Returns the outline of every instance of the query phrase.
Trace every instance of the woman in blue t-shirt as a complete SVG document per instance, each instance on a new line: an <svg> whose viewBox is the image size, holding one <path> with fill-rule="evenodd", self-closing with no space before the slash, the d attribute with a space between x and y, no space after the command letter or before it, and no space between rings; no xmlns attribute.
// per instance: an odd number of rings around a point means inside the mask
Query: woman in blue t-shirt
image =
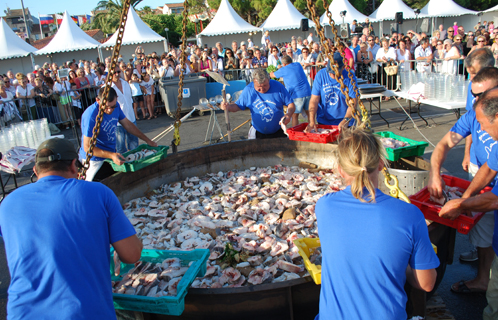
<svg viewBox="0 0 498 320"><path fill-rule="evenodd" d="M435 268L439 265L439 261L432 247L424 217L418 208L384 194L377 188L379 172L385 165L385 150L378 138L371 133L358 129L344 131L337 150L338 164L338 172L344 179L347 186L344 190L323 196L317 203L315 208L322 251L322 262L320 308L317 319L407 319L405 308L407 297L404 286L407 281L414 287L426 291L432 291L436 278Z"/></svg>

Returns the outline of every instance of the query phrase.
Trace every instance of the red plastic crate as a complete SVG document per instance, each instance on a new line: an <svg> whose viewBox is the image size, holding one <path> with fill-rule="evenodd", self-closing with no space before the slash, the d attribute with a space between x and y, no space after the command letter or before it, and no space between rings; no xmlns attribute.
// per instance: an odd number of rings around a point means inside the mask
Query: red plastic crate
<svg viewBox="0 0 498 320"><path fill-rule="evenodd" d="M417 193L409 197L412 203L418 207L422 212L426 219L448 226L455 229L462 234L468 234L470 230L474 227L483 216L483 212L475 214L473 217L461 215L454 221L438 216L442 206L431 201L430 200L430 195L427 186ZM448 187L458 187L462 193L467 189L470 184L470 181L447 175L442 175L443 180ZM491 191L492 187L485 187L480 193Z"/></svg>
<svg viewBox="0 0 498 320"><path fill-rule="evenodd" d="M332 125L317 125L317 128L327 129L331 129L335 130L328 134L305 133L304 131L308 124L309 123L302 123L298 125L287 130L288 135L290 140L304 141L318 143L331 143L337 140L339 133L338 126Z"/></svg>

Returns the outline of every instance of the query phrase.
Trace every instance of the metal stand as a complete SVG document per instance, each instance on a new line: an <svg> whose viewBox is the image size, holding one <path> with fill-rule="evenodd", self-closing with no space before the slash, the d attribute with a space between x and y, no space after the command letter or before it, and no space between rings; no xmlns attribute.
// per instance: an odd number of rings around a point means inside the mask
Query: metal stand
<svg viewBox="0 0 498 320"><path fill-rule="evenodd" d="M416 102L417 107L416 108L416 112L420 119L422 119L426 124L427 127L429 125L427 121L420 113L420 108L421 104L420 102ZM408 114L411 114L412 112L411 100L408 100L408 105L409 107ZM411 118L407 116L403 121L400 126L399 130L401 131L402 129L403 124L408 120Z"/></svg>
<svg viewBox="0 0 498 320"><path fill-rule="evenodd" d="M207 144L212 144L213 142L213 136L215 129L216 126L220 135L220 138L216 139L214 143L218 142L220 140L225 140L219 123L217 119L216 112L216 111L213 106L210 109L210 117L204 143ZM209 139L208 141L208 137L209 135Z"/></svg>
<svg viewBox="0 0 498 320"><path fill-rule="evenodd" d="M379 105L378 106L374 103L374 99L376 98L371 98L373 99L369 100L370 108L370 114L371 116L375 115L379 115L380 118L385 121L388 127L390 127L390 125L388 121L381 115L381 105L382 97L380 96L378 97L379 101ZM376 107L378 111L379 112L374 113L372 110L372 105Z"/></svg>
<svg viewBox="0 0 498 320"><path fill-rule="evenodd" d="M10 174L4 185L3 180L0 172L0 183L2 191L2 194L3 196L1 200L3 200L6 196L8 194L5 190L5 185L6 187L9 182L11 177L13 177L15 188L16 189L18 188L16 176L16 174Z"/></svg>

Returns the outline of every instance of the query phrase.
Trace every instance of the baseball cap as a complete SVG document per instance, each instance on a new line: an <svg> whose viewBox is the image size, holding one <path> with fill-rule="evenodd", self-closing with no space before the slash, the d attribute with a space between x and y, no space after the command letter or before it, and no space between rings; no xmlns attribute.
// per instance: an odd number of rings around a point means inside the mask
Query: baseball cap
<svg viewBox="0 0 498 320"><path fill-rule="evenodd" d="M237 50L236 54L242 54L242 50L238 49L240 50Z"/></svg>
<svg viewBox="0 0 498 320"><path fill-rule="evenodd" d="M339 52L335 52L333 58L334 60L337 64L339 69L340 69L344 66L343 59ZM331 66L331 63L328 63L327 66L327 72L333 74L335 74Z"/></svg>
<svg viewBox="0 0 498 320"><path fill-rule="evenodd" d="M242 41L240 45L243 46L241 45L246 45L246 42L244 41Z"/></svg>
<svg viewBox="0 0 498 320"><path fill-rule="evenodd" d="M78 155L72 142L69 141L69 140L57 138L53 138L45 141L41 143L37 150L36 155L36 163L52 161L70 161L74 159L78 159ZM49 149L53 154L45 157L39 157L39 152L44 149Z"/></svg>

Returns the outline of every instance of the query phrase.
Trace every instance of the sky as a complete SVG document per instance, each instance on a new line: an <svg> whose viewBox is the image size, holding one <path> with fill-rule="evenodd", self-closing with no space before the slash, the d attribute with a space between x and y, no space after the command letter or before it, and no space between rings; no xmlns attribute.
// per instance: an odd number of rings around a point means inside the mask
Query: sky
<svg viewBox="0 0 498 320"><path fill-rule="evenodd" d="M89 14L95 7L99 1L97 0L88 0L84 1L68 0L64 1L56 0L23 0L25 8L29 8L30 12L33 16L38 16L38 14L53 14L57 12L63 12L67 10L70 15L78 15ZM144 0L137 5L138 10L147 5L154 9L159 6L162 6L166 3L173 3L184 2L180 0ZM13 1L14 0L9 0L4 2L1 8L1 16L5 15L4 11L8 7L11 9L21 9L21 0Z"/></svg>

